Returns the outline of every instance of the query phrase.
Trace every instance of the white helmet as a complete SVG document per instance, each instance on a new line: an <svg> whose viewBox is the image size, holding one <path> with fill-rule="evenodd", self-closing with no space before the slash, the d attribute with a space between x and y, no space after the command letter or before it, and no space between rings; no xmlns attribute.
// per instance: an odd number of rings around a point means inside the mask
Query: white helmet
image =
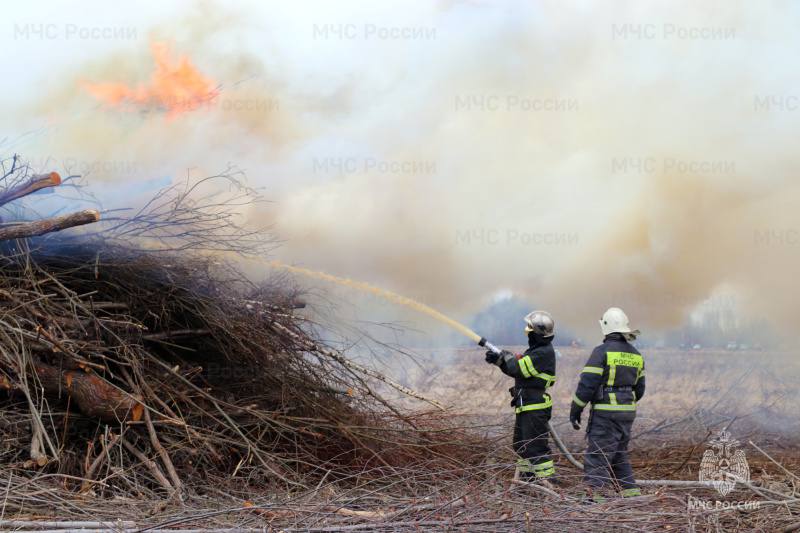
<svg viewBox="0 0 800 533"><path fill-rule="evenodd" d="M555 323L552 317L548 312L540 310L535 310L525 316L524 320L526 325L525 330L526 333L534 332L545 338L550 338L554 336Z"/></svg>
<svg viewBox="0 0 800 533"><path fill-rule="evenodd" d="M631 330L628 317L622 309L616 307L612 307L605 312L599 322L604 336L613 333L621 333L630 338L635 338L640 334L640 330Z"/></svg>

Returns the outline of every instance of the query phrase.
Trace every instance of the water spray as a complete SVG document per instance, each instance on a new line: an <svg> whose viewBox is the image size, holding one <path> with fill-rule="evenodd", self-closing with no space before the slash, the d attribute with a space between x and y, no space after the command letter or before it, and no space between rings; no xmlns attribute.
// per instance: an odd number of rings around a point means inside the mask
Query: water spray
<svg viewBox="0 0 800 533"><path fill-rule="evenodd" d="M327 281L356 289L379 296L389 301L400 304L425 314L445 324L474 341L480 346L486 348L496 354L500 354L501 350L489 341L466 326L450 318L433 308L409 298L390 291L376 287L367 283L337 276L301 267L289 265L276 260L264 261L271 266L316 279Z"/></svg>
<svg viewBox="0 0 800 533"><path fill-rule="evenodd" d="M367 283L339 277L329 274L301 267L289 265L276 260L264 262L273 267L282 269L316 279L323 280L350 287L382 297L388 300L411 308L432 317L449 326L496 354L500 354L501 350L489 341L466 326L450 318L438 311L424 304L390 291L376 287ZM577 461L565 445L553 426L548 421L548 428L556 444L571 463L583 471L583 464ZM658 485L671 482L660 480L639 480L639 484ZM695 485L695 482L673 482L677 483L685 483Z"/></svg>

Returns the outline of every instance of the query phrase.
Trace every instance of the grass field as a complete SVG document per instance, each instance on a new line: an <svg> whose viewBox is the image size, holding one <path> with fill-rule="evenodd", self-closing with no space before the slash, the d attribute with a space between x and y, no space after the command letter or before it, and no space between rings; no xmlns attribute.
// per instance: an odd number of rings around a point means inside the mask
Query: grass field
<svg viewBox="0 0 800 533"><path fill-rule="evenodd" d="M756 426L773 431L797 435L800 422L795 414L800 396L800 361L791 353L750 352L653 350L644 352L647 375L646 397L639 403L638 424L646 429L666 419L684 416L689 413L707 410L726 416L739 417L733 426ZM409 377L410 385L466 414L505 416L510 414L508 389L514 381L484 362L483 351L472 348L434 354L432 363L411 373ZM550 391L554 399L554 419L559 423L568 416L569 404L591 348L560 348L561 357L557 358L557 382ZM508 347L517 354L525 347Z"/></svg>
<svg viewBox="0 0 800 533"><path fill-rule="evenodd" d="M779 492L796 497L799 479L793 475L800 474L800 419L797 407L800 400L800 365L793 353L654 350L644 352L647 369L647 391L639 406L630 456L639 479L697 480L700 461L709 443L726 428L746 452L753 482L761 486L778 488ZM468 418L474 417L501 446L509 445L513 418L507 389L514 381L483 361L483 351L464 348L449 356L445 352L436 368L418 376L414 383L422 392L443 402ZM574 454L579 457L585 446L584 431L573 431L568 422L569 406L581 371L591 349L565 348L557 362L557 382L551 391L554 399L553 424ZM561 474L569 479L570 490L580 490L580 474L555 450ZM746 495L737 490L730 494L728 500L743 499ZM669 490L647 487L645 493L662 494ZM523 347L508 348L518 353ZM676 497L687 498L684 490Z"/></svg>

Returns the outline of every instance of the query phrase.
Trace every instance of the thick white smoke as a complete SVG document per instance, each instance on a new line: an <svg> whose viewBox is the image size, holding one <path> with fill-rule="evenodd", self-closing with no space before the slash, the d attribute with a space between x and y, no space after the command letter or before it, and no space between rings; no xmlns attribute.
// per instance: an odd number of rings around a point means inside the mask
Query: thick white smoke
<svg viewBox="0 0 800 533"><path fill-rule="evenodd" d="M277 253L282 260L381 285L464 317L499 291L510 290L551 309L561 320L594 332L597 317L609 305L624 306L641 328L676 325L700 302L722 287L737 294L743 309L786 329L800 314L793 287L800 251L800 223L795 212L800 190L794 177L799 99L791 54L797 49L796 8L722 2L691 3L475 2L352 3L203 5L178 16L153 14L150 30L141 30L138 42L108 43L85 59L37 66L58 82L21 96L4 113L7 137L46 125L45 131L13 148L41 160L49 156L97 170L89 178L116 183L183 176L190 167L203 174L236 162L274 203L245 214L256 224L270 223L284 243ZM119 111L101 105L82 89L82 82L121 81L134 85L146 82L152 68L148 40L167 40L222 88L217 104L169 119L158 109Z"/></svg>

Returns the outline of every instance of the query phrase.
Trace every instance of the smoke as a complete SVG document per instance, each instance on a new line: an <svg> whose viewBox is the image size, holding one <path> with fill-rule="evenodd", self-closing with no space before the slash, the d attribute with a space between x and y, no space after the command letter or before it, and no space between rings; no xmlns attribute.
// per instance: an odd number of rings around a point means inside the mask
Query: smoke
<svg viewBox="0 0 800 533"><path fill-rule="evenodd" d="M582 3L471 2L426 3L350 3L299 8L281 4L246 4L236 9L204 3L180 18L156 22L138 44L98 51L91 60L57 66L59 84L34 93L3 115L20 131L47 126L27 146L37 158L66 159L95 171L89 178L114 183L213 171L236 162L273 203L245 214L253 224L269 225L284 242L277 259L384 286L464 318L506 290L549 310L583 334L594 335L598 316L611 304L625 308L638 328L669 328L683 321L697 304L722 290L735 294L741 309L786 331L800 314L792 283L800 254L800 231L794 209L800 199L800 186L795 185L796 74L788 53L799 45L791 13L741 3L736 10L722 9L730 3L621 3L611 7ZM221 88L215 105L172 116L157 108L111 109L82 88L86 82L141 84L152 74L149 40L166 41Z"/></svg>

